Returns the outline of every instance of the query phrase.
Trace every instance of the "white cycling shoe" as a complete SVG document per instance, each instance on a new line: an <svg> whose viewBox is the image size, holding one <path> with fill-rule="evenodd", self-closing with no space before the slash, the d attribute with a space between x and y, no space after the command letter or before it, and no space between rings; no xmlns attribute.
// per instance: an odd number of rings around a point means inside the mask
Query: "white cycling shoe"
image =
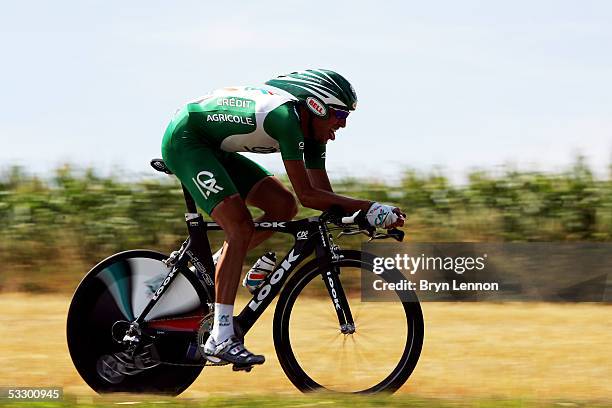
<svg viewBox="0 0 612 408"><path fill-rule="evenodd" d="M249 366L262 364L266 361L264 355L257 355L252 353L245 348L243 342L234 335L217 345L211 335L203 347L206 358L211 362L214 363L228 362L238 366Z"/></svg>

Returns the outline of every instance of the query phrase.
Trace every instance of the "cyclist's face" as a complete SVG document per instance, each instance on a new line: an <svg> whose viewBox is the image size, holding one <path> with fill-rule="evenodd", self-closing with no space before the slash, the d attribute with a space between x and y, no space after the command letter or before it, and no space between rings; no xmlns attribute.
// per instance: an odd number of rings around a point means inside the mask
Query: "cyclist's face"
<svg viewBox="0 0 612 408"><path fill-rule="evenodd" d="M339 114L335 109L331 108L327 119L321 119L317 117L313 122L314 138L320 143L327 143L328 140L335 140L335 133L337 130L346 126L346 115L339 111Z"/></svg>

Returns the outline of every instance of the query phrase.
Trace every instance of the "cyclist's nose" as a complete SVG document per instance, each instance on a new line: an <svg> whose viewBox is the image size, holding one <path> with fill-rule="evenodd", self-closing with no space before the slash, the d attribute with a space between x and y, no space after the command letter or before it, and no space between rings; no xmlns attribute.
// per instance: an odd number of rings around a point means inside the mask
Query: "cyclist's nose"
<svg viewBox="0 0 612 408"><path fill-rule="evenodd" d="M341 118L338 122L339 127L343 128L346 127L346 118L342 119Z"/></svg>

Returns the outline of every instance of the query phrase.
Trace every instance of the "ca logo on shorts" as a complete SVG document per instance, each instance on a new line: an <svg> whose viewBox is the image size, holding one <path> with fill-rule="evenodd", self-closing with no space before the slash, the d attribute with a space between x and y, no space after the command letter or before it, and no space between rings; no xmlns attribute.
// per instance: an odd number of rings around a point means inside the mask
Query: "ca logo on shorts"
<svg viewBox="0 0 612 408"><path fill-rule="evenodd" d="M223 190L223 187L217 185L216 180L211 172L205 171L200 171L195 178L192 178L196 186L204 197L206 200L210 195L212 193L217 193Z"/></svg>

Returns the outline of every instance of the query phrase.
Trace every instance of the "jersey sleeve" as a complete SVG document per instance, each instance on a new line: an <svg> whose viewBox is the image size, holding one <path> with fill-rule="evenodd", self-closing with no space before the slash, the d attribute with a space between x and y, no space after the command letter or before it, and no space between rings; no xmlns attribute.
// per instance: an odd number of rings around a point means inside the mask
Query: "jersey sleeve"
<svg viewBox="0 0 612 408"><path fill-rule="evenodd" d="M312 139L306 138L304 145L304 155L305 167L309 169L325 169L326 145L321 143L318 143Z"/></svg>
<svg viewBox="0 0 612 408"><path fill-rule="evenodd" d="M300 126L299 120L293 104L291 103L286 103L274 109L266 116L263 126L267 134L278 141L282 159L285 160L303 160L304 138Z"/></svg>

